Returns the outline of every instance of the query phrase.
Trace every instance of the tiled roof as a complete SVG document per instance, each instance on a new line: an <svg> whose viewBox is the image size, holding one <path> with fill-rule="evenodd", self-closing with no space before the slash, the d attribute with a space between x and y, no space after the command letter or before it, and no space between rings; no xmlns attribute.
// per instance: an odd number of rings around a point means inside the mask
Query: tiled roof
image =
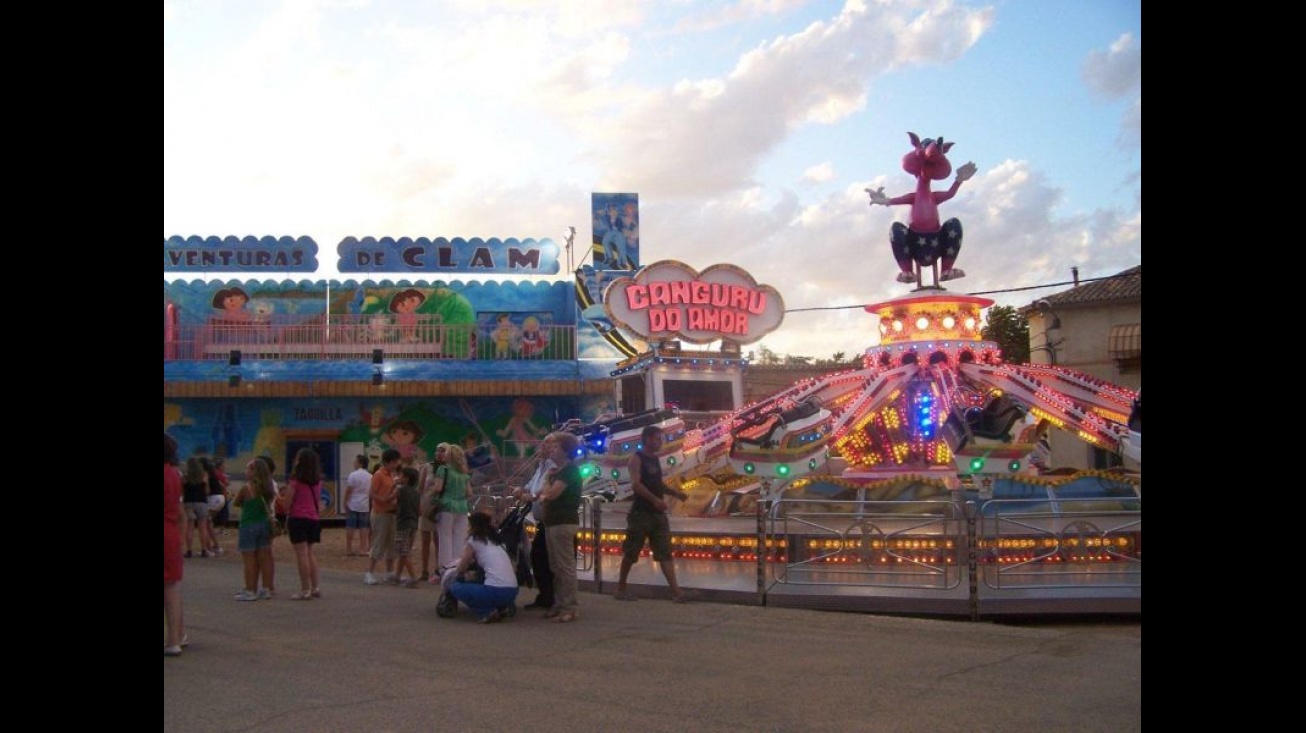
<svg viewBox="0 0 1306 733"><path fill-rule="evenodd" d="M1141 300L1141 264L1110 277L1090 282L1043 298L1054 306L1076 306Z"/></svg>

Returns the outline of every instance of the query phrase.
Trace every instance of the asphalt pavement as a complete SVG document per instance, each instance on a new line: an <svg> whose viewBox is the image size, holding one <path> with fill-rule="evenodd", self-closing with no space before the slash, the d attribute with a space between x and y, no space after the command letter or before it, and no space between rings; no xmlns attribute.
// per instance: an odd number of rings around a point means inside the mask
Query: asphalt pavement
<svg viewBox="0 0 1306 733"><path fill-rule="evenodd" d="M436 616L437 587L365 586L356 571L321 570L322 600L290 601L297 580L293 564L278 563L279 596L271 601L236 602L233 595L242 582L238 556L187 561L181 594L190 644L180 657L164 658L164 729L178 733L257 731L315 732L518 731L529 733L744 731L808 732L835 731L949 732L1022 731L1124 732L1141 730L1141 619L1068 619L1019 624L928 619L702 602L679 604L648 597L632 603L582 591L580 619L572 624L552 624L534 610L496 624L478 624L465 609L451 620ZM523 589L518 605L531 601L535 591Z"/></svg>

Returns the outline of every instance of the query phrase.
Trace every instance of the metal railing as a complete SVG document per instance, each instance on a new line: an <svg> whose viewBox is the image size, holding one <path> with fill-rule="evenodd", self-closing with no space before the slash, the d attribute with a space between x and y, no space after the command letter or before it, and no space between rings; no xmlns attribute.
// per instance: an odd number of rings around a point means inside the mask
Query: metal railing
<svg viewBox="0 0 1306 733"><path fill-rule="evenodd" d="M1141 500L1104 499L1061 500L1058 512L1051 507L1032 509L1028 500L992 500L980 505L975 529L976 571L983 590L1002 591L1061 588L1137 588L1142 583Z"/></svg>
<svg viewBox="0 0 1306 733"><path fill-rule="evenodd" d="M313 359L371 359L375 349L382 349L385 358L541 360L575 360L575 326L539 326L538 337L529 339L496 340L494 327L443 324L437 314L318 315L302 317L285 314L274 314L238 321L213 318L203 324L180 325L171 330L165 329L164 360L228 360L232 351L241 351L242 358L282 360Z"/></svg>
<svg viewBox="0 0 1306 733"><path fill-rule="evenodd" d="M966 613L973 619L1016 611L1141 613L1141 499L1091 499L1051 500L1033 504L1027 500L951 501L813 501L809 499L782 499L756 503L756 535L750 538L742 526L699 525L685 534L721 534L725 544L748 545L755 561L756 601L759 605L809 604L824 608L933 613ZM581 560L597 561L615 552L623 532L622 509L592 495L583 506ZM739 559L705 559L701 552L677 559L681 586L739 594ZM592 565L593 583L603 593L602 561ZM673 523L673 549L678 546Z"/></svg>
<svg viewBox="0 0 1306 733"><path fill-rule="evenodd" d="M786 562L771 565L772 581L792 585L918 588L946 590L962 584L966 562L966 521L960 505L947 501L821 501L781 499L773 504L766 532L776 538L783 537L788 550Z"/></svg>

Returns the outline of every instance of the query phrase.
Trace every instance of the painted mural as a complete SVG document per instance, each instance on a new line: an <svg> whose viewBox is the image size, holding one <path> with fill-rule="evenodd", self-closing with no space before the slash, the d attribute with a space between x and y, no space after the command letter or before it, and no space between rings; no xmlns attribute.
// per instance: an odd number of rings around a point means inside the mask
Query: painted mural
<svg viewBox="0 0 1306 733"><path fill-rule="evenodd" d="M321 281L259 281L255 280L209 281L194 280L165 283L165 303L172 303L176 310L177 323L186 325L246 326L269 322L274 314L301 316L306 320L321 319L326 312L325 283Z"/></svg>
<svg viewBox="0 0 1306 733"><path fill-rule="evenodd" d="M639 244L639 216L638 193L592 193L592 248L594 269L603 270L632 270L640 267Z"/></svg>
<svg viewBox="0 0 1306 733"><path fill-rule="evenodd" d="M332 434L336 444L360 444L371 465L379 465L382 451L393 447L404 457L420 462L430 461L439 442L463 445L474 467L484 470L500 459L529 458L553 426L596 410L611 409L610 403L602 399L584 407L573 397L510 397L399 399L353 397L330 399L209 400L191 399L164 401L164 430L177 438L181 455L204 454L227 459L228 469L239 475L244 464L255 456L271 456L277 464L277 477L283 477L291 462L290 449L311 435L317 442ZM329 476L333 483L341 477Z"/></svg>
<svg viewBox="0 0 1306 733"><path fill-rule="evenodd" d="M578 354L579 358L606 359L623 359L647 351L648 345L646 341L613 322L604 306L604 289L614 280L628 273L624 271L599 270L589 265L583 265L575 272L575 290L578 314L577 321L577 334Z"/></svg>

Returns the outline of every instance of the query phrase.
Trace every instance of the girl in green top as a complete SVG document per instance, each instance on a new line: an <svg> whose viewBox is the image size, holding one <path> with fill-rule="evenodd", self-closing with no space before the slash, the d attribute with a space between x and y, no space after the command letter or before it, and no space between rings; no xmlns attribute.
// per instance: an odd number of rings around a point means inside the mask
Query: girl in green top
<svg viewBox="0 0 1306 733"><path fill-rule="evenodd" d="M441 510L437 520L439 556L438 561L441 572L455 565L462 555L468 532L468 511L467 491L470 479L470 473L465 453L461 446L449 444L445 450L444 464L436 472L432 489L440 504Z"/></svg>
<svg viewBox="0 0 1306 733"><path fill-rule="evenodd" d="M271 502L275 500L275 492L267 463L254 458L246 466L246 482L233 500L233 505L241 510L239 529L238 547L243 559L245 587L236 593L236 600L249 601L272 598L274 563L271 547ZM261 575L264 587L259 588L258 582Z"/></svg>

